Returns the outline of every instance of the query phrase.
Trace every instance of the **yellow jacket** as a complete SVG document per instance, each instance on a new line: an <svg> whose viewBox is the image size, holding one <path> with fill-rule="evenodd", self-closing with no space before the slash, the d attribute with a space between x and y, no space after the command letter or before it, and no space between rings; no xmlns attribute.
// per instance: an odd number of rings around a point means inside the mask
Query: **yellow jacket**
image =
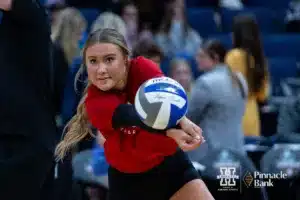
<svg viewBox="0 0 300 200"><path fill-rule="evenodd" d="M266 77L263 85L258 93L249 93L243 120L243 126L244 134L247 136L259 136L260 134L260 123L259 110L257 102L262 102L266 100L268 96L269 92L269 86L268 77ZM230 51L229 51L226 56L225 61L230 68L235 72L241 72L244 76L246 78L247 71L246 58L247 53L244 50L240 49L234 49Z"/></svg>

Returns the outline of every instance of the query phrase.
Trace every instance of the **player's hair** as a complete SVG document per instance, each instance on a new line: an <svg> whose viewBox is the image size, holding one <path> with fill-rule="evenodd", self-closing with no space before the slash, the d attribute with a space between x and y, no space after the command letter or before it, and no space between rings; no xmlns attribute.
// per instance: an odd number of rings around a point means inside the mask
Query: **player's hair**
<svg viewBox="0 0 300 200"><path fill-rule="evenodd" d="M57 146L55 150L55 155L58 161L59 160L63 159L67 152L77 145L76 144L88 136L94 136L92 132L91 125L89 124L86 110L85 105L85 100L87 96L87 90L89 83L88 84L84 91L81 99L77 108L77 113L73 117L67 124L63 132L65 134L62 140ZM81 67L76 76L75 84L82 73L86 72L86 50L91 46L98 43L108 43L116 45L119 47L125 56L129 56L129 52L124 36L118 32L114 29L98 29L90 34L83 49L83 63Z"/></svg>

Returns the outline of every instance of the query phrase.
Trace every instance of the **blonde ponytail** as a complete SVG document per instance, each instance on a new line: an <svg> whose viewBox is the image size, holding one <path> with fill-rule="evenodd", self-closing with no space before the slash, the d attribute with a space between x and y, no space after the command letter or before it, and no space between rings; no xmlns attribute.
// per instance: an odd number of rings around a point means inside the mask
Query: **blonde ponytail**
<svg viewBox="0 0 300 200"><path fill-rule="evenodd" d="M65 133L63 140L58 144L55 150L55 155L57 159L57 160L61 160L64 158L68 151L75 147L77 143L84 139L85 138L89 135L94 136L91 128L88 121L87 114L84 102L87 96L86 91L80 102L77 108L77 113L73 117L67 124L63 132Z"/></svg>

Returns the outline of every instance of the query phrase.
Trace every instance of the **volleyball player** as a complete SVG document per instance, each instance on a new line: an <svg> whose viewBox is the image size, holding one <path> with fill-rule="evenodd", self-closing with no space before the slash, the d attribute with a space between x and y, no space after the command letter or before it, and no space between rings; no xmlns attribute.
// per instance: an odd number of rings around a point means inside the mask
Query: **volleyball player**
<svg viewBox="0 0 300 200"><path fill-rule="evenodd" d="M103 29L90 34L83 52L85 69L87 70L89 82L85 95L78 107L77 113L69 123L66 135L57 148L56 155L62 159L67 151L91 132L89 122L101 132L106 139L104 146L106 158L110 166L109 171L109 200L141 200L165 200L169 199L176 200L209 200L213 198L186 155L182 150L191 150L198 147L203 140L201 133L201 129L186 118L180 121L180 129L172 129L160 132L144 126L138 119L132 105L126 103L129 102L133 104L135 95L140 85L146 80L163 75L155 63L143 57L139 57L131 60L128 59L129 52L123 36L113 29Z"/></svg>

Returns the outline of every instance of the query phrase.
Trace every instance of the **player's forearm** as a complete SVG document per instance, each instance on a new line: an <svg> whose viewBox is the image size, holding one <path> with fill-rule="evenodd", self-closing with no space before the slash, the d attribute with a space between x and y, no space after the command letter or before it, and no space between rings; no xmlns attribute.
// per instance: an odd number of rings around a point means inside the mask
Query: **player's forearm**
<svg viewBox="0 0 300 200"><path fill-rule="evenodd" d="M165 131L163 130L156 130L150 127L149 127L142 122L139 117L135 110L134 106L130 104L120 104L116 109L113 115L112 122L113 128L115 129L123 127L136 126L141 128L147 131L154 133L165 133Z"/></svg>

